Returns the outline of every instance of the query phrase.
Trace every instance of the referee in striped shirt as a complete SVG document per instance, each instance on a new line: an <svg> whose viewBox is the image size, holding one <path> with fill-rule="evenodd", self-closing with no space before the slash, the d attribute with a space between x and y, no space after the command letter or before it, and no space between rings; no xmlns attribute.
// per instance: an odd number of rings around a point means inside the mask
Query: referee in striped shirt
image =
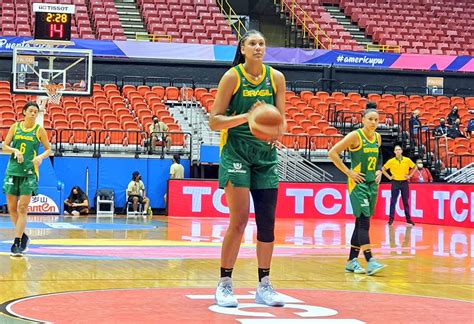
<svg viewBox="0 0 474 324"><path fill-rule="evenodd" d="M391 180L391 195L389 221L387 225L393 225L395 208L400 192L401 193L407 224L414 226L415 224L411 219L409 205L408 201L409 197L409 189L408 180L412 177L416 170L416 165L411 159L402 155L403 151L400 145L396 145L394 149L395 157L392 158L385 163L382 169L383 174L389 179ZM390 169L391 175L386 172Z"/></svg>

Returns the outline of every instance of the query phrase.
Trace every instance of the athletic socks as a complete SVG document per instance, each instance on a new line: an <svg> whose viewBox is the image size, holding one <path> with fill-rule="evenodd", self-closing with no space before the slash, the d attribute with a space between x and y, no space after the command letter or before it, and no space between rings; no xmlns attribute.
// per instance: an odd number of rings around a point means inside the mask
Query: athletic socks
<svg viewBox="0 0 474 324"><path fill-rule="evenodd" d="M369 261L372 257L371 249L368 249L363 251L366 261Z"/></svg>
<svg viewBox="0 0 474 324"><path fill-rule="evenodd" d="M351 246L349 258L349 260L351 260L358 257L360 251L360 247Z"/></svg>
<svg viewBox="0 0 474 324"><path fill-rule="evenodd" d="M258 272L259 282L261 282L262 278L263 278L267 276L269 276L270 272L270 268L258 268Z"/></svg>
<svg viewBox="0 0 474 324"><path fill-rule="evenodd" d="M222 278L227 277L231 278L232 276L232 274L233 268L222 268L221 266L220 271L221 275L219 276Z"/></svg>

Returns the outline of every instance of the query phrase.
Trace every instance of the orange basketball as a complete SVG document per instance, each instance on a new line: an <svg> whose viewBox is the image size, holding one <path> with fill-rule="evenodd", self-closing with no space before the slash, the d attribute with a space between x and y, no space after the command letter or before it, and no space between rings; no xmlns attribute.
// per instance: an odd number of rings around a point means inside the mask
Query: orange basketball
<svg viewBox="0 0 474 324"><path fill-rule="evenodd" d="M261 140L266 141L270 141L275 139L280 136L282 131L281 126L283 122L283 118L279 110L274 106L270 104L261 104L253 109L249 116L249 126L252 133L255 137Z"/></svg>

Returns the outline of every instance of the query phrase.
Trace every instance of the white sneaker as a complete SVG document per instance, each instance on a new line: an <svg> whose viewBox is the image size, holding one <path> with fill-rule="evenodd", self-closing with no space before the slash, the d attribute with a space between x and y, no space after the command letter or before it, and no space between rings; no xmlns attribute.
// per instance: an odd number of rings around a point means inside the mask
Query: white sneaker
<svg viewBox="0 0 474 324"><path fill-rule="evenodd" d="M233 292L232 283L232 279L229 277L225 277L221 278L218 284L215 295L216 304L219 306L224 307L236 307L238 306L238 302L236 297L234 296Z"/></svg>
<svg viewBox="0 0 474 324"><path fill-rule="evenodd" d="M75 210L74 210L70 213L74 216L79 216L80 214L81 213Z"/></svg>
<svg viewBox="0 0 474 324"><path fill-rule="evenodd" d="M268 276L263 277L257 288L256 295L256 303L260 304L264 304L270 306L284 306L284 301L282 296L275 292L271 284L270 280Z"/></svg>

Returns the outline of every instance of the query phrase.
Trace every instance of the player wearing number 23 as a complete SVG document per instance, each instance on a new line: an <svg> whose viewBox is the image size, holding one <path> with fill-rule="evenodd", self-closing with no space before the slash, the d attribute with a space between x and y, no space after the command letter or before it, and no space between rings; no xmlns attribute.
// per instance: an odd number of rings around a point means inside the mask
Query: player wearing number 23
<svg viewBox="0 0 474 324"><path fill-rule="evenodd" d="M372 256L369 233L371 215L373 216L377 199L378 189L382 173L378 168L379 148L381 144L381 137L376 131L379 121L379 113L374 109L377 105L370 103L363 115L363 123L364 127L350 133L341 141L336 144L328 153L329 157L338 169L345 173L348 177L348 187L353 213L356 219L353 234L351 240L351 247L348 261L346 265L345 271L357 274L367 273L368 275L372 275L382 270L385 266L377 262ZM339 155L347 148L350 153L351 165L350 169L344 164ZM361 249L367 262L367 271L360 265L357 258Z"/></svg>
<svg viewBox="0 0 474 324"><path fill-rule="evenodd" d="M23 109L24 120L16 123L11 126L3 144L3 152L11 154L5 174L5 178L3 186L3 191L7 196L7 200L8 210L15 228L14 232L15 238L11 250L12 256L21 256L26 250L29 240L28 236L24 233L26 224L27 211L31 196L37 194L38 188L39 166L43 159L47 158L51 153L51 149L45 129L36 123L36 119L39 109L38 105L34 102L27 102ZM45 151L40 155L38 155L39 143L43 144Z"/></svg>

